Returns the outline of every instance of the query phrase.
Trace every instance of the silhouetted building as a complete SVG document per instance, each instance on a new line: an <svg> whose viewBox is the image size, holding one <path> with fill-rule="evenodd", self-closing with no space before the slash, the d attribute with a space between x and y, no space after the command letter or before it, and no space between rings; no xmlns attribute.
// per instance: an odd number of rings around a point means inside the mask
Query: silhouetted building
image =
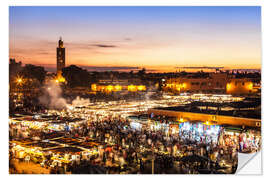
<svg viewBox="0 0 270 180"><path fill-rule="evenodd" d="M9 73L10 79L12 76L16 76L18 72L20 72L22 69L22 64L20 60L20 62L16 62L16 60L11 58L10 60L9 67Z"/></svg>
<svg viewBox="0 0 270 180"><path fill-rule="evenodd" d="M58 42L57 53L57 77L61 77L62 75L62 70L65 66L65 50L61 36Z"/></svg>

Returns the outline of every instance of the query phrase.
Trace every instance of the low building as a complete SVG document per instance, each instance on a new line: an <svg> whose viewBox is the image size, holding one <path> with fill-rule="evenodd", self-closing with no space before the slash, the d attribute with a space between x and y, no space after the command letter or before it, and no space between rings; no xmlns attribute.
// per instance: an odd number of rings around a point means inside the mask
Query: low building
<svg viewBox="0 0 270 180"><path fill-rule="evenodd" d="M249 94L257 92L257 89L253 87L253 82L249 79L239 79L233 78L235 79L229 79L226 86L226 93L229 94Z"/></svg>
<svg viewBox="0 0 270 180"><path fill-rule="evenodd" d="M184 93L203 93L224 94L250 94L255 93L257 92L257 88L253 88L253 83L252 79L246 78L237 78L231 77L226 73L209 73L209 75L205 77L184 77L170 78L166 80L162 88L163 90L167 92L171 92L175 94Z"/></svg>
<svg viewBox="0 0 270 180"><path fill-rule="evenodd" d="M163 119L172 121L180 123L188 121L189 122L202 122L206 124L212 124L223 125L252 127L259 128L261 127L261 122L260 115L259 115L254 112L256 110L232 110L228 111L218 110L202 110L198 108L189 106L181 106L177 107L173 107L159 108L149 109L148 111L148 115L151 119L156 120L161 120Z"/></svg>
<svg viewBox="0 0 270 180"><path fill-rule="evenodd" d="M135 81L131 81L127 79L122 80L118 79L111 79L107 80L102 79L104 80L99 80L98 83L92 84L91 85L91 90L94 92L108 93L117 92L124 92L122 91L135 92L146 91L147 87L140 82Z"/></svg>

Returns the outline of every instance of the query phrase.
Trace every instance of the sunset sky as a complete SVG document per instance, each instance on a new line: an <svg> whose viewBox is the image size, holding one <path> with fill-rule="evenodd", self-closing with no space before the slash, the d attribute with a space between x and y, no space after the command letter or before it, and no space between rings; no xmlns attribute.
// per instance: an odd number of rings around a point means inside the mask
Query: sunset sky
<svg viewBox="0 0 270 180"><path fill-rule="evenodd" d="M136 67L145 67L150 70L165 71L175 71L177 66L223 66L227 68L261 68L261 16L260 7L154 7L18 7L9 8L10 18L9 33L10 43L10 57L26 64L30 63L44 66L50 69L56 67L56 48L59 37L62 36L66 50L66 65L74 64L85 67L90 66L94 69L127 69L132 69Z"/></svg>

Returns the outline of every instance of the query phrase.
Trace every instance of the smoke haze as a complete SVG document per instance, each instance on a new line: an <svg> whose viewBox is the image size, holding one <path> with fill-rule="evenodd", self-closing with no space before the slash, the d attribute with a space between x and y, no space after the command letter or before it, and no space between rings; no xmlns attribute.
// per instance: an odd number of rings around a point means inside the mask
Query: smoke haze
<svg viewBox="0 0 270 180"><path fill-rule="evenodd" d="M66 104L66 100L62 97L62 90L58 83L54 82L55 81L51 81L45 86L44 87L44 91L45 91L43 95L39 99L40 103L41 103L51 109L62 109L66 108L67 102Z"/></svg>
<svg viewBox="0 0 270 180"><path fill-rule="evenodd" d="M76 99L75 98L72 102L72 106L84 106L90 103L89 99L79 98L81 97L77 96Z"/></svg>

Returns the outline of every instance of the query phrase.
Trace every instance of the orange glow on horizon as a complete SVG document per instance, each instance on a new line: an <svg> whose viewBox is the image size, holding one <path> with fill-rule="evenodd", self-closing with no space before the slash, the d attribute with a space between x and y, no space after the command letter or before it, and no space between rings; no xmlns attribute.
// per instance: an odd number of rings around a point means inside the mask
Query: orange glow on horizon
<svg viewBox="0 0 270 180"><path fill-rule="evenodd" d="M225 67L224 69L261 69L261 52L260 47L245 47L237 46L237 44L223 44L218 47L209 43L205 47L198 46L198 42L195 43L187 42L184 48L182 44L176 43L168 47L165 42L163 43L153 44L149 43L144 45L139 47L135 44L123 46L118 48L106 49L108 48L94 50L82 49L73 46L71 41L66 47L66 65L89 66L116 67L123 66L127 67L131 66L136 67L144 67L147 69L155 70L157 72L175 72L180 70L175 67L192 66L220 66ZM53 47L49 46L43 47L42 42L36 41L27 43L21 42L16 43L16 48L11 40L9 49L10 58L14 58L18 61L21 61L25 64L50 64L50 66L45 66L55 68L56 64L56 54ZM179 53L179 47L182 47L185 53ZM198 71L199 69L191 70L193 69L187 69L190 71ZM211 53L206 53L210 50L211 48ZM182 70L188 71L186 69L179 69Z"/></svg>

